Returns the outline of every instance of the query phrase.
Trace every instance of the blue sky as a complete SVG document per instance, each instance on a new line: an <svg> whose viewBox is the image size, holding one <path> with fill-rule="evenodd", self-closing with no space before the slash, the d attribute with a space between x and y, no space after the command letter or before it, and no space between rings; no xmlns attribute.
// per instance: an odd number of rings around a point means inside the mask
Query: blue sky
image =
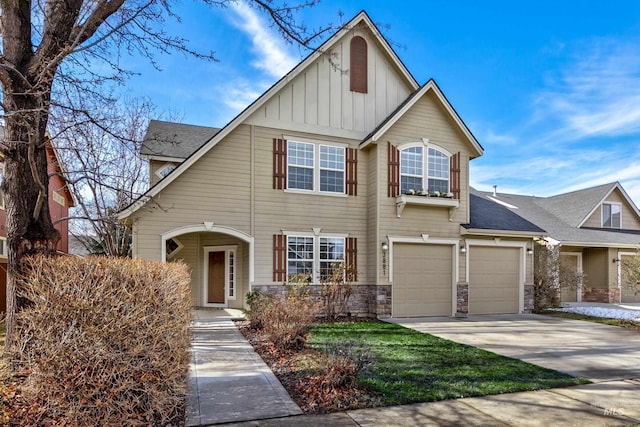
<svg viewBox="0 0 640 427"><path fill-rule="evenodd" d="M640 16L640 2L623 0L609 3L591 1L569 2L540 0L532 2L496 1L351 1L325 0L301 16L310 28L340 22L339 11L343 12L345 22L365 8L420 84L433 77L486 151L484 156L471 162L471 185L487 191L496 183L499 191L545 196L619 180L636 203L640 205ZM160 111L170 111L185 123L221 127L288 71L308 53L285 43L269 25L267 19L241 3L222 9L208 9L197 2L186 1L175 8L183 22L169 25L168 31L187 37L194 48L215 51L219 62L207 63L176 54L157 58L162 71L155 70L142 59L130 58L129 68L141 74L127 82L127 91L152 99Z"/></svg>

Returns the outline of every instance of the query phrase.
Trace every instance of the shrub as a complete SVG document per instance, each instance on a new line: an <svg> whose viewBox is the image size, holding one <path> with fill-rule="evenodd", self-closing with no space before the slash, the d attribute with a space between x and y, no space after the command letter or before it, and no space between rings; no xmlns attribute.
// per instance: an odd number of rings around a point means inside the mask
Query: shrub
<svg viewBox="0 0 640 427"><path fill-rule="evenodd" d="M309 326L315 319L319 311L318 305L313 303L306 283L300 283L286 285L287 292L285 297L274 298L271 304L264 314L263 319L263 330L269 337L272 342L280 349L298 349L304 347L309 330Z"/></svg>
<svg viewBox="0 0 640 427"><path fill-rule="evenodd" d="M576 290L581 282L583 286L588 282L586 276L583 272L577 271L575 267L568 262L566 258L560 256L560 249L558 246L546 245L547 246L536 245L534 257L534 307L533 311L538 313L543 311L549 307L557 307L560 303L561 290L566 289Z"/></svg>
<svg viewBox="0 0 640 427"><path fill-rule="evenodd" d="M178 263L164 263L116 258L34 257L24 260L26 274L17 281L21 296L29 301L29 306L19 313L17 325L17 346L12 355L30 374L24 386L24 394L41 410L40 419L55 419L59 425L162 425L183 418L189 359L191 309L189 275L186 265Z"/></svg>
<svg viewBox="0 0 640 427"><path fill-rule="evenodd" d="M258 330L263 328L265 317L273 303L273 299L270 295L266 295L260 292L261 291L257 289L247 293L246 296L247 303L250 311L245 314L249 322L249 326L251 329Z"/></svg>
<svg viewBox="0 0 640 427"><path fill-rule="evenodd" d="M321 287L320 292L322 299L325 318L328 321L334 321L347 309L349 300L353 292L352 284L351 283L355 277L355 272L349 268L345 268L344 263L337 263L331 265L331 271L329 275L321 280Z"/></svg>

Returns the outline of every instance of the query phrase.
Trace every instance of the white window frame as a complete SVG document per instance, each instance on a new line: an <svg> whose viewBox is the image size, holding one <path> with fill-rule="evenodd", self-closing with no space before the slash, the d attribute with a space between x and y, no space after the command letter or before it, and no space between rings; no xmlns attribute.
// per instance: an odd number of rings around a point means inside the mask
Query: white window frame
<svg viewBox="0 0 640 427"><path fill-rule="evenodd" d="M287 172L287 187L285 191L290 192L297 192L309 194L317 194L339 196L346 196L346 145L337 143L333 144L322 142L315 142L307 141L295 138L291 139L287 138L286 170ZM312 190L295 188L291 188L289 182L290 175L289 172L289 143L304 144L313 146L313 181ZM320 188L320 180L321 170L341 172L343 177L342 182L342 192L328 191L322 191ZM336 148L342 151L343 165L343 169L325 168L321 168L321 147L325 147ZM308 166L290 165L293 167L312 169Z"/></svg>
<svg viewBox="0 0 640 427"><path fill-rule="evenodd" d="M176 249L172 250L174 251L168 252L166 254L166 259L170 259L174 257L184 246L177 238L178 237L173 237L165 240L165 246L169 240L173 240L177 245Z"/></svg>
<svg viewBox="0 0 640 427"><path fill-rule="evenodd" d="M448 165L449 175L447 179L447 193L451 191L451 175L450 170L452 153L438 145L430 143L428 139L423 139L422 141L416 142L412 142L398 145L400 166L400 189L402 189L402 176L416 177L416 175L402 173L402 151L410 148L421 147L423 152L422 159L422 184L423 188L426 192L430 192L428 185L430 178L436 180L445 181L444 179L437 177L430 177L429 162L429 150L431 149L439 152L445 155L448 160Z"/></svg>
<svg viewBox="0 0 640 427"><path fill-rule="evenodd" d="M601 206L601 227L609 229L622 229L622 204L618 202L603 202ZM620 222L619 226L613 226L613 207L618 205L619 210ZM610 218L612 225L610 226L605 226L605 214L604 210L606 205L611 206L611 213Z"/></svg>
<svg viewBox="0 0 640 427"><path fill-rule="evenodd" d="M0 237L0 258L7 258L8 256L7 238L5 237Z"/></svg>
<svg viewBox="0 0 640 427"><path fill-rule="evenodd" d="M168 175L174 170L177 168L177 164L170 162L166 162L162 167L157 170L156 169L155 175L162 179ZM168 173L164 174L162 172L168 168L172 168L171 169Z"/></svg>
<svg viewBox="0 0 640 427"><path fill-rule="evenodd" d="M52 197L55 202L65 207L66 203L64 196L63 196L56 191L54 191L52 192L53 196Z"/></svg>
<svg viewBox="0 0 640 427"><path fill-rule="evenodd" d="M312 270L311 284L318 284L321 282L320 271L321 262L325 261L320 259L320 244L321 239L341 239L343 243L343 259L338 262L346 263L346 240L348 236L343 234L326 234L296 233L294 232L290 234L285 233L286 237L286 265L287 271L286 276L288 284L290 278L289 267L289 238L313 238L313 254L311 271ZM335 261L339 260L330 260Z"/></svg>
<svg viewBox="0 0 640 427"><path fill-rule="evenodd" d="M4 157L0 157L0 185L1 185L5 178L5 166ZM5 209L5 198L4 194L0 191L0 209Z"/></svg>

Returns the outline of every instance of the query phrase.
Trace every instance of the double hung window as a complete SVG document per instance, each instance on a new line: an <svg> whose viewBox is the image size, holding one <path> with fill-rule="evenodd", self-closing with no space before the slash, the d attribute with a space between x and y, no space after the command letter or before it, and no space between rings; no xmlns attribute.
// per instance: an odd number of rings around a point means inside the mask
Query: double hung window
<svg viewBox="0 0 640 427"><path fill-rule="evenodd" d="M317 283L327 279L338 269L344 271L345 253L345 238L341 237L309 236L287 236L287 278L289 282L306 281Z"/></svg>
<svg viewBox="0 0 640 427"><path fill-rule="evenodd" d="M287 141L287 188L324 193L330 193L345 194L345 147L292 141Z"/></svg>
<svg viewBox="0 0 640 427"><path fill-rule="evenodd" d="M411 190L420 191L446 193L450 192L450 156L442 150L426 145L421 145L417 146L411 146L400 150L400 193L405 194Z"/></svg>

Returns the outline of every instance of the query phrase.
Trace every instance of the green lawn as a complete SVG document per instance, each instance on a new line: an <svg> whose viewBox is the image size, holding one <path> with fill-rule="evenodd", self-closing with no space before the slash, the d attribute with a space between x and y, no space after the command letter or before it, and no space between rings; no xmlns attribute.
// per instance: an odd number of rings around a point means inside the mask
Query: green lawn
<svg viewBox="0 0 640 427"><path fill-rule="evenodd" d="M640 322L636 322L629 320L613 319L603 318L574 313L551 310L546 310L541 314L553 317L587 321L626 328L636 330L640 330Z"/></svg>
<svg viewBox="0 0 640 427"><path fill-rule="evenodd" d="M321 350L328 344L352 341L356 347L366 346L371 350L373 362L359 376L360 385L381 394L384 404L390 405L429 401L567 386L588 382L551 370L483 350L414 331L394 324L373 322L325 324L313 326L309 344Z"/></svg>

